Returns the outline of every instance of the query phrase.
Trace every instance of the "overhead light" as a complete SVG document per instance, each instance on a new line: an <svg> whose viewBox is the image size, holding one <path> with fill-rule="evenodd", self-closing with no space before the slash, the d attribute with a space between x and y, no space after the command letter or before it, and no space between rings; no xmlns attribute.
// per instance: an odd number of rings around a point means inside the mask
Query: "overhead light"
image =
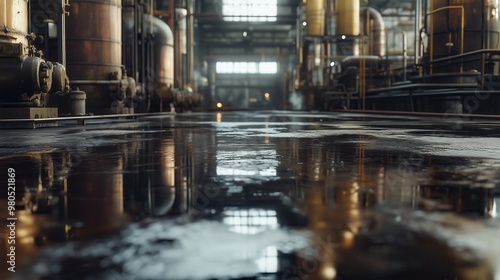
<svg viewBox="0 0 500 280"><path fill-rule="evenodd" d="M248 35L246 31L243 32L243 37L247 37L247 35Z"/></svg>
<svg viewBox="0 0 500 280"><path fill-rule="evenodd" d="M330 65L331 67L335 66L335 62L331 62Z"/></svg>
<svg viewBox="0 0 500 280"><path fill-rule="evenodd" d="M270 100L270 93L266 92L264 95L264 96L266 100Z"/></svg>
<svg viewBox="0 0 500 280"><path fill-rule="evenodd" d="M303 26L307 26L307 22L305 21L303 21L302 24Z"/></svg>
<svg viewBox="0 0 500 280"><path fill-rule="evenodd" d="M219 107L219 109L223 107L221 106L223 106L221 102L218 102L216 105L218 109Z"/></svg>
<svg viewBox="0 0 500 280"><path fill-rule="evenodd" d="M347 38L345 37L347 36L343 35L340 37L344 40Z"/></svg>

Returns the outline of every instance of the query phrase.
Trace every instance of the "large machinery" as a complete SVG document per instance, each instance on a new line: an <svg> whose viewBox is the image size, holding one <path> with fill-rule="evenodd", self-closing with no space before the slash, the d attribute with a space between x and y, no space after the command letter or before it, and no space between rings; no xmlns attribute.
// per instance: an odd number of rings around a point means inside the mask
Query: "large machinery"
<svg viewBox="0 0 500 280"><path fill-rule="evenodd" d="M0 31L0 107L0 118L8 107L58 107L60 115L117 114L126 114L194 109L201 105L202 97L188 86L194 82L185 78L188 59L192 61L192 57L186 57L187 4L180 0L177 7L173 1L134 0L1 0L0 24L4 24ZM22 114L9 114L8 118L25 118ZM71 88L67 77L71 77Z"/></svg>
<svg viewBox="0 0 500 280"><path fill-rule="evenodd" d="M0 0L0 7L2 11L0 14L0 24L3 24L0 33L0 107L36 107L45 106L50 93L66 94L69 90L69 83L64 66L56 62L52 62L45 60L43 52L36 49L33 44L37 38L35 34L29 32L29 24L28 1L22 0Z"/></svg>
<svg viewBox="0 0 500 280"><path fill-rule="evenodd" d="M402 43L397 56L387 51L385 21L380 12L373 7L356 1L322 0L307 0L302 9L307 26L306 31L298 27L298 32L304 32L297 44L304 48L298 59L300 72L296 74L295 91L301 92L309 109L354 109L479 114L500 114L500 72L498 60L500 39L499 1L481 0L425 0L405 1L413 9L415 41L413 50L408 48L408 35L401 29Z"/></svg>

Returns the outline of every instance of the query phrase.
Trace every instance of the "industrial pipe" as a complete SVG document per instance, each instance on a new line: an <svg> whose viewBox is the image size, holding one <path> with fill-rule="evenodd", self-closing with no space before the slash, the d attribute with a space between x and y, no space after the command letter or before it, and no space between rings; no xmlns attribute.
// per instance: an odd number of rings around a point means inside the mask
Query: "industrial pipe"
<svg viewBox="0 0 500 280"><path fill-rule="evenodd" d="M382 57L386 55L386 38L385 27L384 22L382 16L378 11L373 8L369 7L361 12L361 25L363 29L362 34L369 35L369 48L368 55L374 55Z"/></svg>
<svg viewBox="0 0 500 280"><path fill-rule="evenodd" d="M153 55L156 65L149 65L154 71L154 81L156 94L164 101L170 99L169 92L170 87L172 87L174 83L174 69L173 65L174 59L174 36L168 24L156 17L152 17L148 14L144 14L144 19L143 28L147 30L152 24L154 36L152 39L153 43Z"/></svg>

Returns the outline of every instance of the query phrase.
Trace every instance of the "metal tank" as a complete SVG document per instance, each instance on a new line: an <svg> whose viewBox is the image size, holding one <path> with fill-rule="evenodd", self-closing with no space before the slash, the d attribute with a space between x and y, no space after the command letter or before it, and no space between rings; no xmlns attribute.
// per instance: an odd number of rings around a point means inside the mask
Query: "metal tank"
<svg viewBox="0 0 500 280"><path fill-rule="evenodd" d="M339 35L354 36L358 36L360 32L360 23L359 19L360 11L360 0L342 0L336 2L337 6L336 5L337 21L337 34Z"/></svg>
<svg viewBox="0 0 500 280"><path fill-rule="evenodd" d="M67 47L67 69L69 76L73 79L72 83L87 93L87 110L92 113L123 113L123 104L128 86L128 81L124 75L125 71L122 67L122 35L121 31L122 25L121 19L122 15L121 0L70 0L70 15L67 21L66 33Z"/></svg>
<svg viewBox="0 0 500 280"><path fill-rule="evenodd" d="M430 13L427 17L426 29L428 37L428 43L424 57L425 60L431 60L473 51L483 49L498 49L500 37L500 26L498 1L486 0L429 0L428 5L430 9ZM482 67L480 59L481 55L473 56L467 58L462 67L458 63L455 65L435 65L427 71L432 73L457 72L461 71L468 72L481 71ZM464 15L462 22L462 11Z"/></svg>
<svg viewBox="0 0 500 280"><path fill-rule="evenodd" d="M351 0L347 1L343 0L344 1L336 1L336 5L335 12L337 18L336 31L337 37L341 38L337 45L337 49L336 51L338 55L342 56L359 55L359 43L358 37L360 33L360 0Z"/></svg>
<svg viewBox="0 0 500 280"><path fill-rule="evenodd" d="M42 54L29 47L28 40L34 40L34 36L30 35L28 29L29 20L28 9L28 2L24 0L0 0L0 22L3 26L0 30L0 103L4 104L9 103L23 104L31 106L38 106L45 105L47 98L47 93L52 89L53 73L56 75L56 90L67 90L67 84L61 85L58 81L67 82L67 78L63 66L48 62L41 58Z"/></svg>
<svg viewBox="0 0 500 280"><path fill-rule="evenodd" d="M323 36L325 28L325 0L308 0L306 4L305 11L306 20L307 24L307 35L314 36Z"/></svg>

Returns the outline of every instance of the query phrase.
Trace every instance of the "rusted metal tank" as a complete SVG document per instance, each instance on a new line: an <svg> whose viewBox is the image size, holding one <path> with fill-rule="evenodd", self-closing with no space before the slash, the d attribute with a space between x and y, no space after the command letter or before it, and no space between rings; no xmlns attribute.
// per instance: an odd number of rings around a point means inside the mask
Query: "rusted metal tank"
<svg viewBox="0 0 500 280"><path fill-rule="evenodd" d="M121 89L122 71L121 65L122 61L122 20L121 0L70 0L70 15L67 21L66 33L67 47L67 71L74 84L87 93L87 111L95 113L113 113L111 102L124 99L123 93Z"/></svg>
<svg viewBox="0 0 500 280"><path fill-rule="evenodd" d="M500 41L500 31L499 6L498 1L486 0L429 0L428 3L431 14L427 16L427 33L429 37L429 42L426 49L426 60L436 59L482 49L498 49ZM470 57L465 60L469 61L463 64L462 71L481 71L481 66L480 55L474 57ZM456 65L433 67L433 73L444 72L458 72L461 66L457 63ZM462 12L464 13L463 22L462 21Z"/></svg>

